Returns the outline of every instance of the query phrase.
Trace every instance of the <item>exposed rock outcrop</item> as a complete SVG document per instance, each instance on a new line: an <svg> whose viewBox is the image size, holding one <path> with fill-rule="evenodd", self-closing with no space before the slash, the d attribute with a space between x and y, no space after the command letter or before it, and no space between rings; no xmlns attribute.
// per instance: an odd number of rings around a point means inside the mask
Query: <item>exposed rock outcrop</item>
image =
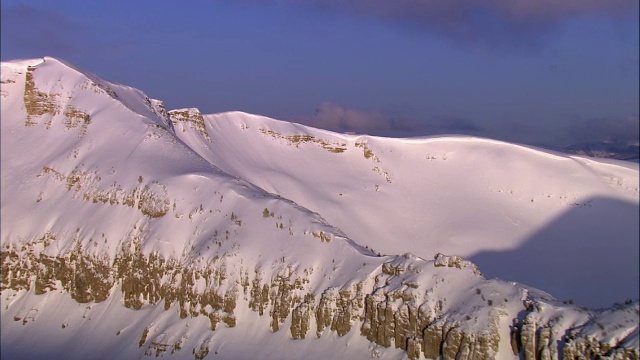
<svg viewBox="0 0 640 360"><path fill-rule="evenodd" d="M235 312L244 283L253 285L248 293L248 307L260 315L268 314L271 318L271 331L279 331L286 318L291 318L290 333L293 339L306 339L314 320L316 325L316 336L320 337L325 331L335 331L338 336L343 336L353 330L354 324L359 324L360 334L377 345L403 349L411 359L425 358L460 359L492 359L497 355L500 341L511 341L515 353L521 353L524 359L574 359L600 357L636 359L639 351L624 342L630 337L637 336L637 329L614 343L594 334L591 328L600 329L598 319L638 310L638 303L622 306L566 330L557 319L545 320L546 313L540 304L521 308L528 313L512 327L511 338L501 339L500 320L512 316L502 307L486 310L470 308L467 314L453 312L445 299L433 294L423 297L420 290L422 286L406 286L408 275L417 275L415 259L397 257L383 263L377 273L370 274L368 280L339 288L331 287L318 294L308 293L308 279L295 271L292 266L284 266L270 279L263 278L261 269L255 268L253 280L241 271L235 279L225 271L224 259L218 259L203 267L181 265L179 261L160 257L153 253L143 254L136 243L123 247L112 263L106 258L88 254L79 246L63 256L52 257L35 251L51 242L54 236L48 234L19 248L12 244L2 250L2 289L33 289L37 295L56 290L57 283L78 302L102 302L119 285L123 295L123 305L134 310L164 301L165 310L177 303L181 318L204 316L209 318L212 331L221 323L233 328L238 321ZM160 338L146 330L140 337L140 346L147 346L148 354L157 355L180 350L180 342ZM454 271L471 270L471 276L479 276L474 267L456 265L462 262L456 258L448 259L438 256L432 268L440 268L442 263L453 264ZM198 358L208 355L204 346L193 353ZM477 318L484 318L482 326L469 327ZM564 344L559 350L557 343L559 339Z"/></svg>
<svg viewBox="0 0 640 360"><path fill-rule="evenodd" d="M186 131L185 126L189 125L188 126L196 131L206 139L210 142L212 140L207 130L202 113L198 109L192 108L187 109L175 110L168 111L168 114L173 124L174 129L177 128L181 129L182 131Z"/></svg>

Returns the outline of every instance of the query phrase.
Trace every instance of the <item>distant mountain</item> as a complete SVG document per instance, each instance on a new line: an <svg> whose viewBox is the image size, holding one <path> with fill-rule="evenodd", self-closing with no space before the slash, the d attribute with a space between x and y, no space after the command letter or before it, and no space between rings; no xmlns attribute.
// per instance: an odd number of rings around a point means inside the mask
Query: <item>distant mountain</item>
<svg viewBox="0 0 640 360"><path fill-rule="evenodd" d="M591 157L608 158L638 162L640 159L640 147L637 145L633 145L602 142L591 142L589 143L585 143L572 145L565 148L564 151L571 154L583 155Z"/></svg>
<svg viewBox="0 0 640 360"><path fill-rule="evenodd" d="M638 337L638 165L624 162L588 159L486 139L463 137L393 139L339 134L243 113L203 115L196 109L166 110L162 103L131 87L110 83L54 58L2 63L1 80L1 331L2 359L125 359L155 357L198 359L456 358L471 359L637 358L640 353ZM510 275L507 280L489 279L482 272ZM531 287L536 281L553 289L552 294ZM592 308L580 306L596 295Z"/></svg>

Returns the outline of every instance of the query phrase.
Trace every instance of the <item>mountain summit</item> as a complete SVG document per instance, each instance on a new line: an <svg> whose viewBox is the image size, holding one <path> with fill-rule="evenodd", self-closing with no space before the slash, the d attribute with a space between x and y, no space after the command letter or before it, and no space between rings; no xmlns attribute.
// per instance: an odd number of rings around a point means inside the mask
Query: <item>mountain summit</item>
<svg viewBox="0 0 640 360"><path fill-rule="evenodd" d="M2 63L1 80L1 216L2 357L20 359L96 359L164 357L192 359L245 358L298 359L355 358L568 359L584 357L638 358L638 324L638 164L588 159L486 139L463 137L396 139L339 134L240 112L207 115L194 108L166 111L162 103L131 87L112 83L50 57Z"/></svg>

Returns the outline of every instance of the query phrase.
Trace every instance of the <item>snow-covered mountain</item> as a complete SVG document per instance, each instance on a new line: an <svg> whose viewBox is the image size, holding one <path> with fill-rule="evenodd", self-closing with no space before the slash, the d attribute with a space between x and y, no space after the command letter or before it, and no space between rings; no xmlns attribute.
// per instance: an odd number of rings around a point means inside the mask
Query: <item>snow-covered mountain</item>
<svg viewBox="0 0 640 360"><path fill-rule="evenodd" d="M439 252L471 258L487 276L522 282L541 288L562 299L571 299L585 306L604 306L629 298L636 298L639 291L638 276L640 214L638 206L638 165L620 162L603 162L487 139L459 136L401 139L339 134L243 113L201 115L196 109L172 110L177 136L211 163L270 192L281 195L321 215L356 242L382 254L411 253L429 259ZM195 131L195 123L181 120L199 118L201 131Z"/></svg>
<svg viewBox="0 0 640 360"><path fill-rule="evenodd" d="M166 111L162 103L133 88L111 83L49 57L42 59L1 63L1 125L2 357L20 359L142 358L149 356L180 358L403 358L524 359L593 356L638 357L638 164L580 158L486 139L463 137L392 139L338 134L243 113L203 115L195 109Z"/></svg>

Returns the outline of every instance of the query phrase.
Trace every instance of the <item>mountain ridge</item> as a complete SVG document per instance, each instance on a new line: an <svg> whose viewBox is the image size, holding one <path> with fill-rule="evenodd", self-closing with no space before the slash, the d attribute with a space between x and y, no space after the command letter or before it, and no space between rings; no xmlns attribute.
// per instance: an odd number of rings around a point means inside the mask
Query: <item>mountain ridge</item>
<svg viewBox="0 0 640 360"><path fill-rule="evenodd" d="M587 228L597 222L603 230L577 233L587 243L594 243L623 227L626 231L622 236L631 254L637 252L638 222L633 215L638 213L637 164L610 160L594 160L496 140L464 136L391 139L361 135L339 134L253 115L226 113L214 115L202 115L202 120L212 137L211 141L202 140L197 133L179 132L178 136L210 162L236 176L247 179L270 192L280 194L324 216L356 241L381 253L412 252L429 259L439 250L448 254L471 257L486 249L507 251L524 245L529 237L568 211L576 211L571 228ZM592 289L594 294L577 299L561 285L550 288L555 294L602 307L616 300L615 294L605 301L588 300L600 289L585 278L579 286ZM510 269L493 266L489 274L508 279ZM590 274L590 264L569 260L567 264ZM635 273L637 259L626 259L623 263L631 275ZM601 197L619 200L618 204L593 201ZM610 211L609 222L598 220L604 211ZM635 274L624 281L635 290ZM612 259L604 262L603 267L621 266ZM529 277L533 284L543 288L545 282ZM560 233L555 233L554 241L567 242ZM540 271L539 279L557 275ZM633 206L630 213L625 203ZM483 269L493 265L482 264Z"/></svg>

